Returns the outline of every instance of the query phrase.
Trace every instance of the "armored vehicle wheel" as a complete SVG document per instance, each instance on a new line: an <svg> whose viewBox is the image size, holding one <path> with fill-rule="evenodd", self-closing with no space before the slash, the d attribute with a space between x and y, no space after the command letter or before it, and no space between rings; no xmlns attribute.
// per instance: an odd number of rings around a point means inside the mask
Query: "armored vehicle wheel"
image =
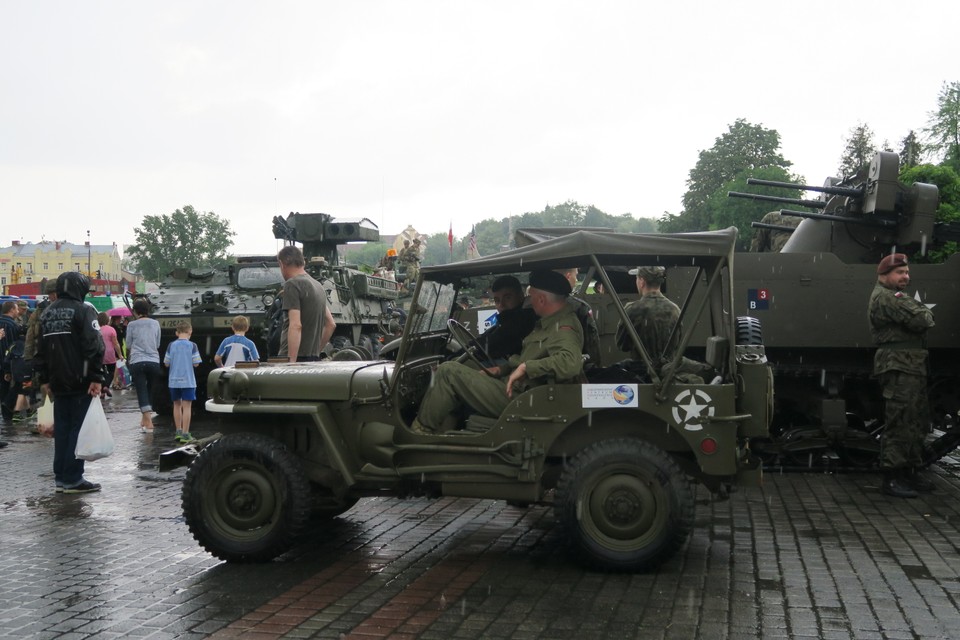
<svg viewBox="0 0 960 640"><path fill-rule="evenodd" d="M695 504L690 484L676 463L663 450L634 438L598 441L578 453L563 472L557 487L555 509L557 519L568 531L570 540L587 563L599 569L613 571L640 571L653 568L674 554L685 542L693 526Z"/></svg>
<svg viewBox="0 0 960 640"><path fill-rule="evenodd" d="M763 345L761 321L757 318L745 316L737 318L736 337L736 345Z"/></svg>
<svg viewBox="0 0 960 640"><path fill-rule="evenodd" d="M344 336L333 336L330 341L331 346L336 350L341 350L346 348L352 346L352 341L348 337Z"/></svg>
<svg viewBox="0 0 960 640"><path fill-rule="evenodd" d="M311 494L309 482L297 458L280 443L261 435L240 433L226 436L204 448L187 471L182 494L182 505L186 522L195 539L214 556L230 562L259 562L268 561L287 551L305 529L310 512Z"/></svg>

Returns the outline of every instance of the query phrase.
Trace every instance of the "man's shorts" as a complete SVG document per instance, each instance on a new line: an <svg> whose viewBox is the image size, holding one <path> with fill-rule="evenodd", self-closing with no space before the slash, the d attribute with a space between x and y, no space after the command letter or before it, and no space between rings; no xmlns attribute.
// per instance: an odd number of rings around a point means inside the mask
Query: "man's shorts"
<svg viewBox="0 0 960 640"><path fill-rule="evenodd" d="M192 401L196 400L196 388L175 388L171 387L170 390L171 397L173 401L183 400L184 401Z"/></svg>

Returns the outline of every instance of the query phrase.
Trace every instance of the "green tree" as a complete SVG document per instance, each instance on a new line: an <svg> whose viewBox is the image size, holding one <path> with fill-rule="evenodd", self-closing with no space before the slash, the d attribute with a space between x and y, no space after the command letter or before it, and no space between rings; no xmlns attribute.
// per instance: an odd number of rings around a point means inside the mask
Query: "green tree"
<svg viewBox="0 0 960 640"><path fill-rule="evenodd" d="M921 163L926 149L914 130L910 130L900 143L899 154L901 171L917 166Z"/></svg>
<svg viewBox="0 0 960 640"><path fill-rule="evenodd" d="M687 182L687 190L683 197L683 212L678 215L666 213L659 219L659 231L664 232L691 231L705 230L714 227L709 203L716 193L732 180L763 168L776 167L786 171L792 164L780 154L780 134L775 130L752 124L743 119L737 119L715 142L712 148L700 152L696 165L690 170Z"/></svg>
<svg viewBox="0 0 960 640"><path fill-rule="evenodd" d="M864 167L869 165L877 151L873 132L868 125L861 123L850 130L843 153L842 153L838 170L840 176L844 177L856 174Z"/></svg>
<svg viewBox="0 0 960 640"><path fill-rule="evenodd" d="M176 268L218 267L225 265L228 259L228 250L232 243L231 238L236 235L230 228L229 222L211 212L197 212L192 206L188 205L168 215L146 215L140 226L134 228L136 243L128 249L127 254L137 263L140 273L148 280L157 281Z"/></svg>
<svg viewBox="0 0 960 640"><path fill-rule="evenodd" d="M944 163L949 165L956 171L960 172L960 82L944 83L937 100L937 110L929 114L928 127L924 130L930 142L930 147L940 154Z"/></svg>

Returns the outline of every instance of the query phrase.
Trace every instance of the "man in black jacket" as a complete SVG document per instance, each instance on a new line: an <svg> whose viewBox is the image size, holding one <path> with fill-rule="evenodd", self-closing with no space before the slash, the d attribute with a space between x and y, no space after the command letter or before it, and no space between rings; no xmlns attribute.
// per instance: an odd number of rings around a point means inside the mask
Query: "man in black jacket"
<svg viewBox="0 0 960 640"><path fill-rule="evenodd" d="M92 398L99 397L105 378L103 360L104 348L95 308L83 302L89 290L89 280L80 272L65 272L57 278L57 299L42 313L36 355L34 361L39 382L54 398L54 431L55 449L53 466L57 493L85 493L99 491L101 486L83 479L84 461L75 458L74 454L80 429Z"/></svg>

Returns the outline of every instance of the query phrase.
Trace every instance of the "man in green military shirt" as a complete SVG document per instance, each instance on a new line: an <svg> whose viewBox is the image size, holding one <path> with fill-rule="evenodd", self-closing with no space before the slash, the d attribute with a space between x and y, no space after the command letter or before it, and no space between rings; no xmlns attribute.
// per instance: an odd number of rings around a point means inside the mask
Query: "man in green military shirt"
<svg viewBox="0 0 960 640"><path fill-rule="evenodd" d="M423 434L435 433L443 428L445 420L461 406L466 405L481 415L497 418L509 405L516 393L544 384L577 382L582 371L583 331L573 309L566 302L572 289L566 279L556 272L544 270L531 272L529 282L529 299L538 319L532 332L523 340L521 353L510 357L506 364L480 371L458 362L445 362L438 367L432 385L425 395L417 417L411 426L412 431Z"/></svg>
<svg viewBox="0 0 960 640"><path fill-rule="evenodd" d="M877 269L878 279L869 301L868 314L873 340L878 346L875 356L873 373L880 379L885 403L885 425L881 440L880 468L884 476L883 492L894 497L917 497L917 491L932 491L932 483L916 473L922 464L922 445L929 422L929 408L927 392L927 353L924 333L935 325L932 310L903 292L910 281L908 261L906 254L890 254L881 260Z"/></svg>

